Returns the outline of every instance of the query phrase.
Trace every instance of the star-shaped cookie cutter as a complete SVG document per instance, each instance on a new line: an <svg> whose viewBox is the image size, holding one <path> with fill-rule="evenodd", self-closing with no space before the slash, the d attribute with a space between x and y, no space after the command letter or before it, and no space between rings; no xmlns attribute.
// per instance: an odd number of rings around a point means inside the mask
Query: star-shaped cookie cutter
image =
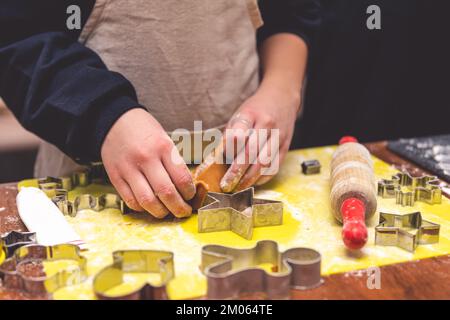
<svg viewBox="0 0 450 320"><path fill-rule="evenodd" d="M232 248L218 245L207 245L202 248L202 260L201 269L207 278L207 297L211 299L229 299L236 298L243 294L256 293L265 293L269 299L285 299L290 297L290 289L298 289L303 290L315 288L323 283L321 276L321 256L319 252L309 248L293 248L283 252L279 251L278 245L275 241L265 240L257 243L253 248L243 249ZM263 265L273 267L267 272Z"/></svg>
<svg viewBox="0 0 450 320"><path fill-rule="evenodd" d="M0 278L4 287L10 289L22 291L35 294L52 293L60 288L81 283L87 278L87 259L81 255L78 246L66 244L51 246L45 246L34 244L18 248L14 253L12 257L4 261L0 266ZM58 260L69 260L74 261L76 265L65 268L54 274L48 276L40 274L36 275L25 274L29 263L32 267L45 261L56 261Z"/></svg>
<svg viewBox="0 0 450 320"><path fill-rule="evenodd" d="M99 299L108 300L167 300L168 296L166 288L167 283L174 278L174 264L172 252L151 250L126 250L122 251L117 251L113 253L113 264L104 268L94 277L93 286L95 293ZM124 273L159 273L161 278L160 285L154 285L147 283L137 290L117 296L108 293L109 290L125 282L124 277Z"/></svg>
<svg viewBox="0 0 450 320"><path fill-rule="evenodd" d="M420 212L406 214L380 213L379 225L375 229L375 245L392 246L397 246L408 251L414 252L418 244L433 244L439 242L439 237L440 225L431 222L426 220L423 220Z"/></svg>
<svg viewBox="0 0 450 320"><path fill-rule="evenodd" d="M250 240L252 237L254 227L274 226L282 224L283 212L283 203L279 201L254 198L254 188L249 188L242 191L232 194L209 192L202 207L198 209L198 232L213 232L230 230L244 238Z"/></svg>
<svg viewBox="0 0 450 320"><path fill-rule="evenodd" d="M4 249L6 254L6 258L11 257L15 251L17 249L23 246L36 243L36 234L33 232L26 232L12 231L1 237L0 241Z"/></svg>
<svg viewBox="0 0 450 320"><path fill-rule="evenodd" d="M413 177L409 173L403 172L393 175L391 180L385 179L378 181L378 195L384 198L396 198L396 204L400 204L403 206L414 206L415 202L418 201L424 202L430 204L438 204L442 202L442 191L440 187L440 183L436 176L430 176L426 175L419 177ZM402 191L402 187L406 187L409 191Z"/></svg>

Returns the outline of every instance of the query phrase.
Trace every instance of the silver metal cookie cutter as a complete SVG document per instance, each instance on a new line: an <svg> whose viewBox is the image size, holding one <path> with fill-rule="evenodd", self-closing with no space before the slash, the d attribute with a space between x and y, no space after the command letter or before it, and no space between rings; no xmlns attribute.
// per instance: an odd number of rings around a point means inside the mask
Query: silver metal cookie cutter
<svg viewBox="0 0 450 320"><path fill-rule="evenodd" d="M415 213L406 214L380 213L379 225L375 229L375 245L392 246L397 246L408 251L414 252L418 244L433 244L439 242L439 237L440 225L431 222L426 220L423 220L420 212L413 212Z"/></svg>
<svg viewBox="0 0 450 320"><path fill-rule="evenodd" d="M52 293L60 288L81 283L87 278L87 259L81 255L78 247L74 245L66 244L51 246L45 246L33 244L31 245L23 246L17 249L12 257L4 261L0 266L0 278L4 287L10 289L23 291L36 294L45 293ZM57 260L69 260L74 261L76 265L65 268L52 275L35 275L26 274L27 264L29 264L33 267L39 266L43 261L55 261Z"/></svg>
<svg viewBox="0 0 450 320"><path fill-rule="evenodd" d="M413 206L417 200L423 202L430 204L438 204L442 202L442 192L439 181L436 176L429 176L427 175L419 177L413 177L408 173L398 173L389 180L387 179L380 180L378 183L378 195L384 198L395 198L397 204L401 204L403 206ZM406 187L409 191L403 191L401 187Z"/></svg>
<svg viewBox="0 0 450 320"><path fill-rule="evenodd" d="M315 159L311 160L303 161L301 165L303 174L308 175L319 174L321 169L321 165L319 161Z"/></svg>
<svg viewBox="0 0 450 320"><path fill-rule="evenodd" d="M26 232L12 231L1 237L0 241L1 241L6 252L6 257L11 257L15 251L17 249L23 246L36 243L36 234L33 232Z"/></svg>
<svg viewBox="0 0 450 320"><path fill-rule="evenodd" d="M99 212L105 209L116 209L120 210L123 214L127 214L133 212L118 195L109 193L101 195L97 197L89 194L85 194L75 197L73 201L68 201L68 196L66 191L59 190L52 200L60 210L63 214L71 216L76 216L79 211L88 209Z"/></svg>
<svg viewBox="0 0 450 320"><path fill-rule="evenodd" d="M248 240L252 238L253 230L254 227L274 226L282 224L283 216L283 203L279 201L254 198L254 188L249 188L233 194L217 193L209 192L202 207L198 209L198 232L213 232L230 230Z"/></svg>
<svg viewBox="0 0 450 320"><path fill-rule="evenodd" d="M54 178L56 177L50 177L38 179L38 187L48 195L64 215L75 216L81 210L88 210L101 211L105 209L118 209L124 214L133 212L117 194L109 193L103 194L97 197L90 194L85 194L75 197L73 201L69 201L68 192L78 186L85 187L94 182L107 183L107 175L101 163L96 163L91 165L88 169L76 172L70 176Z"/></svg>
<svg viewBox="0 0 450 320"><path fill-rule="evenodd" d="M174 263L173 258L174 256L172 252L151 250L125 250L123 251L117 251L113 253L113 264L104 268L94 277L93 286L95 293L99 299L108 300L167 300L168 296L166 286L174 277ZM125 273L156 273L160 274L160 285L154 285L147 283L140 288L129 293L118 295L112 295L108 293L109 290L123 283Z"/></svg>
<svg viewBox="0 0 450 320"><path fill-rule="evenodd" d="M74 172L71 176L55 177L50 177L42 178L38 179L38 184L39 188L46 192L49 197L53 196L56 190L64 190L69 191L73 190L77 186L85 187L93 183L108 183L109 181L107 174L103 165L100 161L93 163L85 169Z"/></svg>
<svg viewBox="0 0 450 320"><path fill-rule="evenodd" d="M202 248L202 260L201 269L207 278L207 297L211 299L232 299L244 294L261 292L266 294L269 299L285 299L290 297L290 289L298 289L303 290L315 288L323 283L321 276L321 256L319 252L308 248L293 248L283 252L279 251L278 245L275 241L265 240L257 243L253 248L245 249L232 248L218 245L207 245ZM272 267L272 271L267 271L260 266L266 263Z"/></svg>

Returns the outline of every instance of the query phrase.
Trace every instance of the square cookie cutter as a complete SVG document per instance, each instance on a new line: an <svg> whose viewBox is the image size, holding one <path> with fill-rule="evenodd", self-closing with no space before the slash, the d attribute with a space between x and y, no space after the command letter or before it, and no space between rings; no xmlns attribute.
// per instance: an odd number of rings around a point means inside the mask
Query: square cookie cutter
<svg viewBox="0 0 450 320"><path fill-rule="evenodd" d="M308 175L319 174L321 169L321 165L319 161L315 159L311 160L309 160L302 162L301 166L303 174Z"/></svg>

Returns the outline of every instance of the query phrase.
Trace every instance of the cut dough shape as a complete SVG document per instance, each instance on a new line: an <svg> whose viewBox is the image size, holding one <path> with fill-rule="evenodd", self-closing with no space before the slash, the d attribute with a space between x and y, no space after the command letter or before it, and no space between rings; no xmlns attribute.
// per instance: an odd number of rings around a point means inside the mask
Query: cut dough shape
<svg viewBox="0 0 450 320"><path fill-rule="evenodd" d="M197 189L195 197L191 200L190 204L195 211L202 206L208 192L222 192L220 185L220 181L225 174L228 168L226 164L221 163L217 163L215 153L214 151L210 156L206 157L203 163L196 167L193 173L193 179Z"/></svg>

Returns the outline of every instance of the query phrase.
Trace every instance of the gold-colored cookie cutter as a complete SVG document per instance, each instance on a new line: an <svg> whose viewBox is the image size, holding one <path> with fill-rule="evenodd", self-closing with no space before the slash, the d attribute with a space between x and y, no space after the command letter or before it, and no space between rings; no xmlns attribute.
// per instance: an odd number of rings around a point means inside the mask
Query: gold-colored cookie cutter
<svg viewBox="0 0 450 320"><path fill-rule="evenodd" d="M57 177L50 177L42 178L38 179L38 184L39 188L46 192L49 197L53 196L55 191L60 189L70 191L79 186L81 187L85 187L93 183L100 183L102 184L109 183L109 179L102 163L100 162L93 163L84 169L75 172L69 176Z"/></svg>
<svg viewBox="0 0 450 320"><path fill-rule="evenodd" d="M395 174L390 180L384 179L378 182L378 195L384 198L396 198L396 204L404 206L414 206L415 202L418 201L424 202L430 204L438 204L442 202L442 192L439 181L436 176L430 176L426 175L419 177L413 177L408 173L403 172ZM406 187L409 191L402 191L402 187Z"/></svg>
<svg viewBox="0 0 450 320"><path fill-rule="evenodd" d="M89 186L92 182L92 175L90 169L78 171L69 176L59 177L50 177L42 178L38 179L38 187L47 194L50 198L54 196L56 192L60 190L64 190L68 192L72 190L77 186L84 187Z"/></svg>
<svg viewBox="0 0 450 320"><path fill-rule="evenodd" d="M379 225L375 229L375 245L392 246L396 246L401 248L413 253L418 245L439 243L439 237L440 225L422 219L422 216L420 212L413 212L415 213L406 214L380 213Z"/></svg>
<svg viewBox="0 0 450 320"><path fill-rule="evenodd" d="M61 288L82 283L87 277L87 259L81 255L78 247L74 245L66 244L51 246L45 246L34 244L23 246L15 251L12 257L4 261L0 266L0 277L5 288L36 294L48 293L52 293ZM21 267L29 263L32 264L41 263L44 261L56 261L59 260L70 260L75 262L76 264L49 276L32 276L24 274Z"/></svg>
<svg viewBox="0 0 450 320"><path fill-rule="evenodd" d="M293 248L283 252L279 251L278 244L274 241L266 240L257 242L256 247L245 249L239 249L216 245L207 245L203 247L201 269L207 278L207 296L211 299L232 299L244 294L261 292L266 294L269 299L285 299L290 297L290 289L298 289L303 290L315 288L323 283L321 276L321 256L319 252L308 248ZM268 272L260 266L267 264L273 267L274 272Z"/></svg>
<svg viewBox="0 0 450 320"><path fill-rule="evenodd" d="M36 243L36 234L33 232L27 232L11 231L0 238L0 245L2 246L5 253L5 259L12 256L15 251L20 247L27 245ZM1 259L0 262L1 264Z"/></svg>
<svg viewBox="0 0 450 320"><path fill-rule="evenodd" d="M79 211L84 210L91 210L99 212L105 209L116 209L120 210L123 214L127 214L133 212L118 195L110 193L104 194L97 197L89 194L85 194L78 196L72 201L68 200L68 193L64 190L58 190L52 200L60 210L63 214L75 217Z"/></svg>
<svg viewBox="0 0 450 320"><path fill-rule="evenodd" d="M230 230L248 240L252 238L253 230L254 227L276 226L282 224L283 212L283 203L279 201L254 198L254 188L249 188L242 191L232 194L209 192L202 207L198 209L198 232L213 232Z"/></svg>
<svg viewBox="0 0 450 320"><path fill-rule="evenodd" d="M3 242L3 241L0 240L0 265L6 260L8 252L6 246Z"/></svg>
<svg viewBox="0 0 450 320"><path fill-rule="evenodd" d="M93 286L96 295L99 299L110 300L167 300L168 296L166 288L167 283L174 277L173 252L150 250L125 250L123 251L117 251L113 253L113 264L103 269L94 277ZM108 291L124 282L124 275L127 273L159 273L161 278L160 285L154 285L147 283L137 290L119 296L108 294Z"/></svg>
<svg viewBox="0 0 450 320"><path fill-rule="evenodd" d="M94 182L104 183L107 182L107 176L101 163L97 163L87 169L82 171L76 172L70 176L62 177L49 177L38 179L38 185L56 205L64 215L76 216L79 211L87 209L97 211L101 211L105 209L118 209L124 214L133 212L117 194L109 193L103 194L97 197L90 194L85 194L75 197L71 202L67 194L77 186L85 187Z"/></svg>

